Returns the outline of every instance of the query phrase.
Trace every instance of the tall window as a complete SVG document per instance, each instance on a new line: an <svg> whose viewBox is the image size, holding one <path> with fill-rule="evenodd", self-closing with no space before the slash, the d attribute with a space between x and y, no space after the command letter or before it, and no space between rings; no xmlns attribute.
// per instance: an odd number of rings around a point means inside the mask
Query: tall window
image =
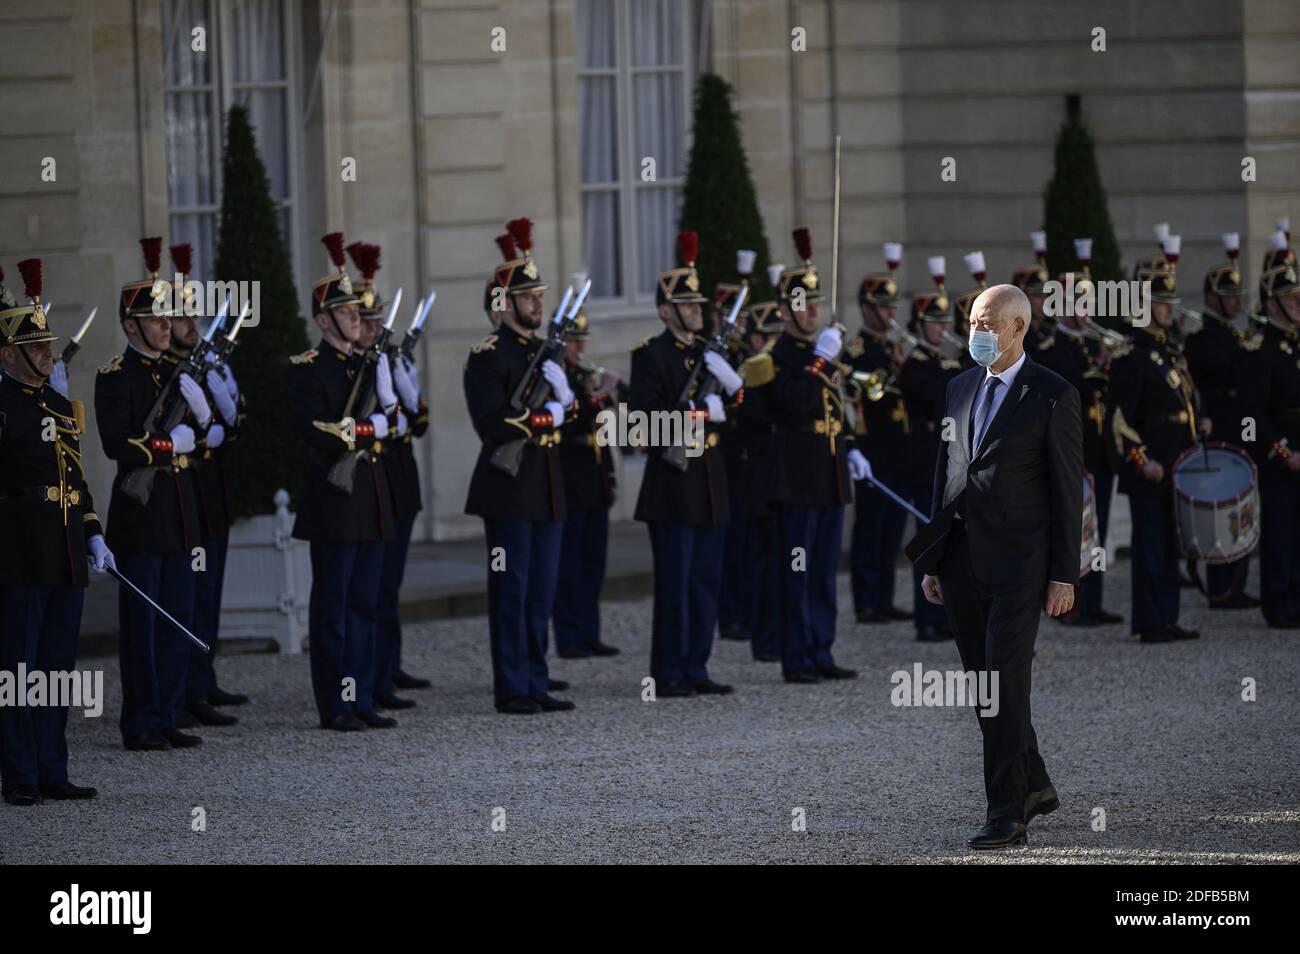
<svg viewBox="0 0 1300 954"><path fill-rule="evenodd" d="M170 243L188 242L193 245L195 277L213 279L220 202L223 138L226 112L234 103L248 107L260 155L267 170L272 196L279 206L281 231L296 267L296 221L298 189L297 135L290 39L294 34L290 20L292 4L277 0L161 0L162 23ZM201 29L202 51L195 51L197 29Z"/></svg>
<svg viewBox="0 0 1300 954"><path fill-rule="evenodd" d="M643 303L653 296L658 272L674 264L676 234L687 156L696 13L703 0L576 0L576 60L578 80L584 255L593 283L592 298L610 305ZM653 177L646 177L647 160L653 160Z"/></svg>

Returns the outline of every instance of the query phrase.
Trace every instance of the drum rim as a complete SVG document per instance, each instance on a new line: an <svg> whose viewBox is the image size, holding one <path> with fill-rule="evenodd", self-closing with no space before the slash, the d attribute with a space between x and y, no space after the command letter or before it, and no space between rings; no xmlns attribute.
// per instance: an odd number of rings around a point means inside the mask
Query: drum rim
<svg viewBox="0 0 1300 954"><path fill-rule="evenodd" d="M1259 482L1257 466L1252 458L1241 448L1223 441L1194 445L1181 452L1172 464L1170 471L1171 483L1176 494L1194 508L1201 509L1211 509L1240 502L1253 494L1257 495ZM1202 446L1206 449L1225 449L1235 453L1244 459L1250 467L1252 480L1249 486L1236 495L1213 501L1203 501L1192 497L1178 486L1173 476L1183 458L1202 451Z"/></svg>

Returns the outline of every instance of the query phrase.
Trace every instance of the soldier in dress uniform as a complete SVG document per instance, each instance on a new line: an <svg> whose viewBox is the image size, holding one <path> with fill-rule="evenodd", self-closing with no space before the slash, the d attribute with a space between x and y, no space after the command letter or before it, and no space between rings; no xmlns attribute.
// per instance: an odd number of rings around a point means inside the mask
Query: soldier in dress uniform
<svg viewBox="0 0 1300 954"><path fill-rule="evenodd" d="M557 654L562 658L582 658L618 655L619 649L602 641L599 599L605 577L609 527L609 510L617 497L613 451L598 441L598 415L627 400L627 388L615 371L590 366L583 357L591 333L586 313L581 310L575 318L576 327L567 338L564 368L571 388L578 399L577 412L562 424L559 458L563 472L566 507L553 618ZM573 275L574 287L580 288L587 278L585 274Z"/></svg>
<svg viewBox="0 0 1300 954"><path fill-rule="evenodd" d="M724 562L719 605L719 638L741 641L752 641L753 578L749 571L753 549L751 529L745 507L746 489L747 449L741 435L740 414L733 414L723 423L720 438L727 476L730 517L727 524ZM745 288L748 296L749 280L757 255L754 250L742 249L737 251L737 282L717 282L714 289L713 320L721 323L730 312L741 289ZM744 332L749 320L750 307L748 299L737 317L735 330L728 339L729 361L738 368L749 355Z"/></svg>
<svg viewBox="0 0 1300 954"><path fill-rule="evenodd" d="M898 376L905 356L903 340L897 333L895 318L899 295L896 271L902 260L902 244L890 242L883 245L888 272L864 276L857 293L863 328L846 344L845 355L858 380L865 378L858 388L855 441L869 460L875 462L875 476L892 489L900 490L907 485L906 457L910 428L907 410ZM864 479L854 486L855 507L851 543L851 580L857 622L867 624L882 623L911 618L912 614L894 605L896 566L907 513Z"/></svg>
<svg viewBox="0 0 1300 954"><path fill-rule="evenodd" d="M742 503L749 527L748 562L744 570L752 577L750 621L752 657L758 662L779 662L781 658L781 618L780 527L765 492L766 480L771 465L772 421L765 411L766 385L773 380L774 370L771 352L783 331L779 299L750 305L747 338L749 354L740 367L747 397L734 415L737 425L734 437L742 446L744 498ZM769 286L777 292L784 264L774 263L768 266Z"/></svg>
<svg viewBox="0 0 1300 954"><path fill-rule="evenodd" d="M974 287L953 297L953 308L954 326L951 333L951 337L955 344L959 345L959 352L956 356L964 370L973 367L975 363L969 352L968 342L970 327L970 312L976 299L987 287L987 272L985 259L982 251L977 250L966 254L964 260L975 283Z"/></svg>
<svg viewBox="0 0 1300 954"><path fill-rule="evenodd" d="M208 369L199 383L212 416L202 448L190 455L190 469L199 516L199 540L203 556L195 564L194 606L192 613L195 633L215 649L219 627L220 603L230 525L233 521L221 461L237 433L238 412L224 379L213 369ZM190 356L200 337L191 301L183 284L191 271L192 251L188 243L169 248L180 285L175 288L184 306L172 314L169 346L160 357L167 378ZM212 655L191 649L187 668L185 707L176 717L177 727L186 728L199 724L218 727L236 724L237 718L217 710L207 698L215 683Z"/></svg>
<svg viewBox="0 0 1300 954"><path fill-rule="evenodd" d="M1220 434L1238 444L1244 415L1243 396L1239 388L1240 368L1247 354L1260 348L1263 337L1241 324L1243 294L1242 276L1238 265L1239 237L1238 233L1225 233L1223 239L1228 262L1210 267L1205 276L1203 286L1204 304L1202 330L1186 339L1187 362L1207 414L1220 424ZM1246 556L1231 563L1206 565L1206 595L1211 609L1237 609L1258 606L1260 601L1245 592L1250 557Z"/></svg>
<svg viewBox="0 0 1300 954"><path fill-rule="evenodd" d="M29 302L21 305L0 285L0 487L0 523L8 539L0 551L0 671L17 675L20 665L29 672L73 672L89 561L99 570L116 565L102 532L82 467L79 437L85 426L81 401L71 402L47 383L54 366L53 335L40 300L42 289L41 260L28 259L18 263ZM96 789L73 784L68 779L67 707L47 705L34 706L0 705L0 789L7 804L33 806L44 798L60 800L94 798ZM17 691L28 691L24 681Z"/></svg>
<svg viewBox="0 0 1300 954"><path fill-rule="evenodd" d="M109 506L107 539L122 573L184 626L192 629L196 582L193 561L203 534L191 462L206 449L207 428L214 420L201 384L186 373L179 376L169 392L169 407L179 400L189 407L182 422L166 433L161 428L170 407L150 416L175 369L163 359L171 344L172 286L159 278L162 239L154 236L140 240L150 278L126 283L120 291L118 316L129 346L98 371L95 387L95 407L101 442L107 458L118 463ZM123 585L118 588L119 650L123 695L120 729L128 750L158 750L199 745L201 738L178 730L175 717L185 703L191 644ZM123 482L140 468L151 468L146 502L124 491Z"/></svg>
<svg viewBox="0 0 1300 954"><path fill-rule="evenodd" d="M564 684L549 678L546 655L549 625L552 616L566 507L563 471L557 455L562 425L577 413L577 399L560 364L550 360L542 362L538 386L550 387L551 398L540 411L516 410L510 403L543 341L534 334L544 323L543 293L546 288L532 255L530 220L520 218L507 223L509 242L498 241L506 258L495 270L491 298L501 317L498 331L472 347L462 376L469 413L482 445L471 480L465 512L483 518L488 559L488 607L496 711L518 715L573 709L574 703L550 695ZM494 451L519 440L524 441L518 469L514 474L492 462Z"/></svg>
<svg viewBox="0 0 1300 954"><path fill-rule="evenodd" d="M832 652L837 616L837 574L846 505L853 501L853 483L871 475L870 464L855 444L844 374L852 370L840 362L844 329L838 325L824 327L819 306L823 297L820 276L813 261L810 232L801 227L792 234L801 263L781 272L779 288L784 332L771 351L774 378L766 387L765 408L773 423L766 492L775 509L780 535L778 558L782 582L782 671L787 683L815 683L825 679L856 678L856 671L837 665Z"/></svg>
<svg viewBox="0 0 1300 954"><path fill-rule="evenodd" d="M944 345L944 333L950 329L953 319L950 300L944 285L946 262L942 255L929 258L929 266L935 290L913 294L909 328L919 341L900 368L899 380L910 428L905 464L908 480L904 482L904 494L920 512L929 513L934 497L933 477L944 438L943 417L949 381L963 370L961 363ZM913 566L914 586L914 624L919 641L942 641L952 637L943 607L929 602L921 591L922 572Z"/></svg>
<svg viewBox="0 0 1300 954"><path fill-rule="evenodd" d="M1134 328L1131 351L1112 363L1110 385L1114 409L1110 430L1118 463L1119 491L1129 497L1132 520L1131 560L1133 613L1131 628L1145 644L1196 638L1199 632L1179 627L1179 557L1170 470L1176 457L1210 430L1212 419L1198 417L1195 392L1181 352L1182 336L1177 311L1179 303L1174 266L1167 261L1136 269L1135 279L1152 284L1149 323Z"/></svg>
<svg viewBox="0 0 1300 954"><path fill-rule="evenodd" d="M710 680L707 667L717 623L726 529L730 508L725 465L719 445L720 426L743 400L743 380L720 354L703 348L697 338L705 333L702 307L706 302L695 266L699 238L695 232L682 232L677 239L682 265L659 273L656 290L657 311L665 330L642 341L632 350L629 408L650 415L666 412L703 423L703 444L697 456L685 458L685 471L665 460L665 447L655 446L649 451L634 518L647 524L652 546L655 579L652 633L651 670L658 698L731 693L732 687ZM706 364L697 381L715 378L723 394L710 393L700 401L685 391L698 361Z"/></svg>
<svg viewBox="0 0 1300 954"><path fill-rule="evenodd" d="M317 347L290 358L287 390L294 429L307 448L303 489L292 536L309 541L312 572L309 619L309 647L314 697L321 727L341 732L393 727L397 721L376 712L374 655L385 542L396 537L393 503L382 461L384 440L396 429L398 408L387 355L381 355L370 368L359 344L362 332L358 295L345 266L343 234L336 232L322 237L336 271L314 282L309 306L322 337ZM345 455L356 455L351 486L329 474ZM373 390L375 408L367 415L366 399Z"/></svg>
<svg viewBox="0 0 1300 954"><path fill-rule="evenodd" d="M1064 378L1079 392L1081 405L1084 468L1093 477L1097 527L1097 545L1104 546L1113 491L1114 476L1108 444L1109 353L1096 334L1090 331L1085 319L1091 317L1085 295L1092 286L1090 266L1092 238L1074 239L1079 273L1059 275L1058 280L1064 289L1073 287L1077 299L1056 318L1056 325L1050 341L1034 358ZM1122 622L1124 617L1106 611L1102 606L1104 571L1092 571L1085 575L1076 586L1075 608L1061 620L1067 624L1086 627Z"/></svg>
<svg viewBox="0 0 1300 954"><path fill-rule="evenodd" d="M1266 622L1271 628L1300 629L1300 282L1295 264L1283 252L1260 280L1260 307L1267 321L1260 346L1243 365L1247 412L1257 420L1257 438L1250 446L1259 471L1262 536L1261 545L1261 607Z"/></svg>
<svg viewBox="0 0 1300 954"><path fill-rule="evenodd" d="M1044 314L1044 305L1047 297L1044 286L1049 279L1047 264L1047 244L1045 231L1038 230L1030 233L1032 247L1036 260L1034 264L1019 267L1013 272L1012 283L1024 291L1031 304L1031 326L1026 336L1025 347L1027 352L1037 354L1045 345L1049 346L1055 323Z"/></svg>
<svg viewBox="0 0 1300 954"><path fill-rule="evenodd" d="M376 619L374 697L377 708L396 710L414 707L414 701L396 695L397 688L427 688L431 682L407 675L400 668L401 637L400 594L414 522L421 507L419 477L411 441L427 432L428 412L419 392L418 375L407 359L399 353L397 342L389 342L386 353L399 405L396 424L379 448L382 466L391 494L395 520L394 535L384 540ZM355 350L363 353L373 347L380 334L388 306L377 289L374 277L379 268L380 246L355 241L346 248L361 279L354 284L362 326Z"/></svg>

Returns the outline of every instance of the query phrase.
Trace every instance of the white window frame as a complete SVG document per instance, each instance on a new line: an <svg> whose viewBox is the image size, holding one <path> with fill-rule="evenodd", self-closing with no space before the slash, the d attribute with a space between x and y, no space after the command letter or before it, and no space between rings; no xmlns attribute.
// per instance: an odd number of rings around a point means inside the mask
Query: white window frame
<svg viewBox="0 0 1300 954"><path fill-rule="evenodd" d="M653 291L645 293L638 291L641 250L636 218L636 199L638 189L683 188L686 181L684 172L692 143L692 99L696 74L694 43L695 7L700 0L682 0L681 31L682 63L678 66L633 66L632 59L630 0L605 0L615 7L615 46L613 67L575 67L579 83L586 77L614 77L619 178L611 183L580 183L580 222L587 193L618 193L621 296L592 298L590 305L593 314L608 317L643 315L646 305L653 305L655 298ZM640 182L640 158L636 154L633 123L635 76L682 74L682 115L685 121L683 136L683 176L669 178L657 177L654 183ZM675 265L675 261L656 264L655 271L665 270Z"/></svg>
<svg viewBox="0 0 1300 954"><path fill-rule="evenodd" d="M232 0L207 0L215 29L210 29L207 44L212 66L207 84L175 86L164 82L164 103L168 94L207 92L211 94L210 100L213 155L213 204L177 206L168 205L169 228L171 215L210 214L216 218L217 230L214 238L219 241L219 220L223 195L223 170L227 112L239 93L250 90L281 89L285 92L285 113L289 198L275 200L277 210L288 209L289 234L281 236L287 243L295 282L302 298L311 282L304 278L301 233L301 211L303 183L302 162L303 153L299 78L301 71L299 38L301 34L299 4L293 0L279 0L282 17L281 25L285 79L277 81L235 82L233 66L222 40L231 30ZM163 56L170 54L169 37L163 36ZM172 0L160 0L165 5Z"/></svg>

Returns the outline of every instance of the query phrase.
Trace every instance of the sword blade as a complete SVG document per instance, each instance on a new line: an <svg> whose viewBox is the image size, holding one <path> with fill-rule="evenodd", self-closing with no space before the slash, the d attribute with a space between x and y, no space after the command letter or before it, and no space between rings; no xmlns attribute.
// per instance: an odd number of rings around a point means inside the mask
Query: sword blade
<svg viewBox="0 0 1300 954"><path fill-rule="evenodd" d="M867 478L868 482L877 488L896 504L904 508L914 516L923 524L927 524L931 521L912 505L879 480L873 476Z"/></svg>
<svg viewBox="0 0 1300 954"><path fill-rule="evenodd" d="M107 564L105 569L115 578L131 590L139 598L170 623L186 637L205 653L211 654L211 647L205 642L180 623L169 613L142 591L132 582L113 566Z"/></svg>

